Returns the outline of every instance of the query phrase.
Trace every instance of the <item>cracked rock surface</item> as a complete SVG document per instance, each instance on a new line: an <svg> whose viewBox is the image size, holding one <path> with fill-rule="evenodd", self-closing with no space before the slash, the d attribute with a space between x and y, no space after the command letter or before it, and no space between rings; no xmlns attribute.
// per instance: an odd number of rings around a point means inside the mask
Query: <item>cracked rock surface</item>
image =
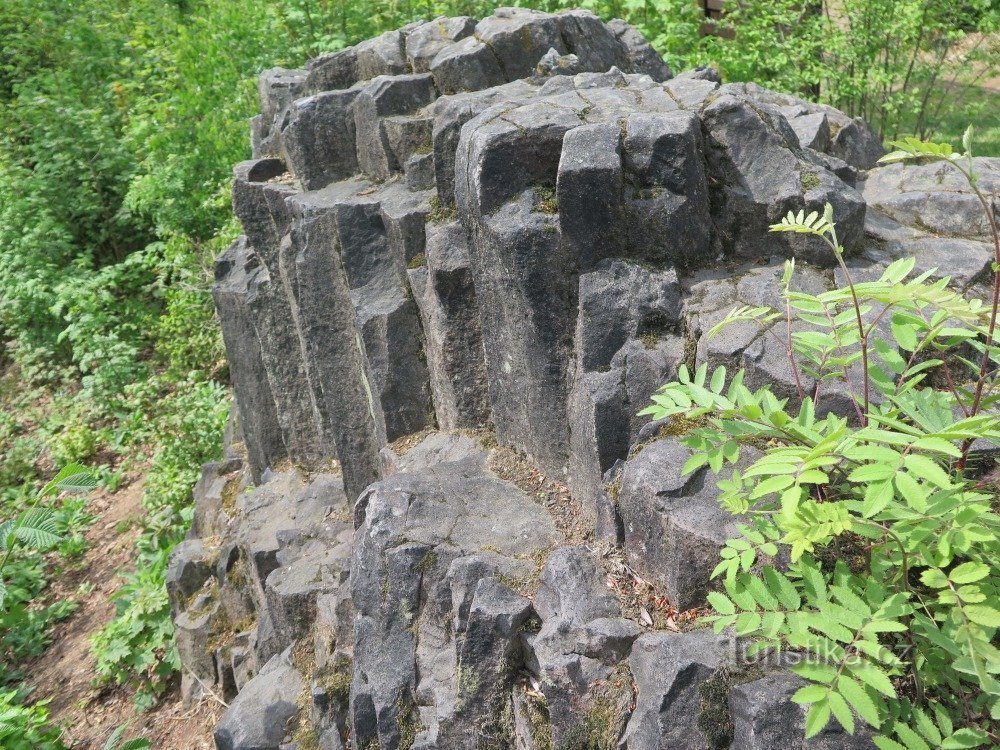
<svg viewBox="0 0 1000 750"><path fill-rule="evenodd" d="M710 68L674 74L635 28L579 9L553 14L503 7L487 18L441 18L413 24L292 69L265 70L259 81L260 112L249 125L254 158L236 166L232 205L245 233L217 259L215 295L238 408L223 459L203 469L190 537L173 552L168 584L189 701L211 689L231 704L215 735L224 750L590 749L872 747L869 737L821 734L803 745L794 679L781 668L747 667L729 638L695 627L721 547L738 521L719 508L714 478L704 470L682 478L681 428L636 415L684 363L745 369L748 386L768 386L793 401L816 384L789 367L780 335L738 325L713 338L707 332L736 305L776 303L784 259L795 258L797 288L816 293L843 282L823 244L803 235L767 233L788 212L833 206L852 273L869 278L903 254L974 292L991 260L975 198L938 167L874 167L883 149L867 124L833 109L749 84L722 84ZM976 166L986 191L1000 190L999 160L979 159ZM851 417L848 395L830 388L817 407Z"/></svg>

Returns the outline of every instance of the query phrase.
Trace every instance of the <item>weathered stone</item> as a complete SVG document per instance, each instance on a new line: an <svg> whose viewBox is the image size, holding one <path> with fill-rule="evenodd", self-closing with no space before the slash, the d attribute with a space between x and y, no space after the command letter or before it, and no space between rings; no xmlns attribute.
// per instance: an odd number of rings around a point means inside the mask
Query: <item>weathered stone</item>
<svg viewBox="0 0 1000 750"><path fill-rule="evenodd" d="M651 443L625 464L618 496L618 508L624 524L626 553L630 563L640 575L661 587L673 606L680 610L702 605L710 588L710 574L718 562L720 550L728 539L736 535L737 519L719 506L715 478L703 469L685 476L680 471L692 452L676 438L670 437ZM752 455L752 450L744 446L743 455Z"/></svg>
<svg viewBox="0 0 1000 750"><path fill-rule="evenodd" d="M706 180L702 164L700 126L696 117L684 111L651 115L631 114L623 127L616 122L580 127L566 135L559 171L558 191L561 225L567 241L580 258L581 270L591 269L600 258L615 255L622 257L636 256L655 262L690 264L708 252L710 236ZM671 100L665 107L676 107ZM622 130L626 134L618 144Z"/></svg>
<svg viewBox="0 0 1000 750"><path fill-rule="evenodd" d="M875 746L871 739L872 733L859 718L856 723L857 727L855 735L848 735L834 718L825 729L812 739L803 742L805 718L809 706L793 703L790 697L807 682L786 672L778 672L756 680L734 686L729 690L728 703L733 729L733 747L742 750L769 750L782 747L802 747L811 750L869 750Z"/></svg>
<svg viewBox="0 0 1000 750"><path fill-rule="evenodd" d="M681 108L691 111L696 111L700 110L709 97L719 89L719 83L717 79L709 77L688 77L682 74L664 83L664 89L671 98L675 100Z"/></svg>
<svg viewBox="0 0 1000 750"><path fill-rule="evenodd" d="M605 371L579 373L570 392L568 407L570 426L570 456L568 468L569 487L580 504L585 518L596 527L601 499L601 478L615 463L627 455L629 444L629 414L625 384L625 374L621 367Z"/></svg>
<svg viewBox="0 0 1000 750"><path fill-rule="evenodd" d="M189 701L209 689L234 706L219 731L272 732L261 747L384 750L465 750L469 748L736 748L798 743L802 715L780 673L759 684L724 660L725 641L707 633L666 634L627 619L603 572L616 558L578 546L582 539L622 545L630 567L680 610L703 605L720 549L738 521L719 506L715 480L705 469L683 478L682 423L652 423L637 414L682 362L746 370L745 383L794 400L816 383L791 369L782 322L767 331L741 324L712 339L705 334L736 305L782 307L780 256L796 256L795 288L815 294L843 281L843 271L821 272L801 261L834 265L826 246L767 230L789 210L818 210L831 201L854 279L875 279L891 260L915 251L920 271L935 266L976 295L992 256L976 201L953 175L933 167L868 169L882 149L870 128L834 109L749 84L721 85L711 68L675 77L635 28L578 11L549 14L514 7L477 23L467 17L418 23L309 63L305 71L270 70L261 79L261 114L251 123L255 160L237 167L233 204L247 236L220 257L216 293L240 418L222 463L204 469L190 541L177 548L168 577ZM284 721L267 723L254 672L292 644L316 665L299 678L302 734L288 735ZM825 379L817 409L850 417L854 406L840 381ZM980 160L980 184L995 193L998 168ZM253 716L233 718L246 695L254 696ZM841 747L846 738L821 735L817 747ZM758 454L742 445L743 465ZM867 212L857 184L876 208Z"/></svg>
<svg viewBox="0 0 1000 750"><path fill-rule="evenodd" d="M236 622L245 628L256 620L257 630L252 646L246 644L243 651L263 663L289 645L294 637L310 627L311 619L298 620L299 614L314 617L316 592L341 582L335 571L345 569L350 550L330 542L351 528L350 517L340 478L326 474L318 474L306 485L296 472L274 474L268 472L261 486L236 498L232 511L233 517L225 531L227 542L220 556L215 576L224 628L217 635L239 636L232 628ZM240 665L234 662L230 671L237 682L240 678ZM317 534L325 543L307 541Z"/></svg>
<svg viewBox="0 0 1000 750"><path fill-rule="evenodd" d="M829 140L822 150L857 169L869 169L875 166L879 158L885 153L881 139L861 117L852 118L831 106L807 101L793 95L772 91L754 83L728 84L724 90L751 99L761 105L778 108L787 115L793 111L796 117L824 114L829 123Z"/></svg>
<svg viewBox="0 0 1000 750"><path fill-rule="evenodd" d="M558 618L573 624L583 624L599 618L615 617L620 614L620 607L615 597L605 584L592 554L585 547L561 547L550 555L542 572L540 585L535 604L539 616L545 621Z"/></svg>
<svg viewBox="0 0 1000 750"><path fill-rule="evenodd" d="M769 225L778 223L789 211L822 211L827 203L832 205L837 220L839 241L850 252L856 248L861 238L866 205L860 195L832 173L800 159L790 145L797 145L797 137L780 112L765 104L735 96L728 87L723 87L721 94L703 110L702 116L707 135L709 170L718 181L715 191L719 210L715 217L720 251L744 259L761 259L776 255L794 256L822 265L833 265L829 248L818 238L792 233L770 234Z"/></svg>
<svg viewBox="0 0 1000 750"><path fill-rule="evenodd" d="M423 150L429 150L431 145L431 137L432 119L424 117L399 116L386 118L383 123L386 134L386 140L392 153L394 161L402 169L413 154Z"/></svg>
<svg viewBox="0 0 1000 750"><path fill-rule="evenodd" d="M258 80L258 94L262 115L265 122L270 123L286 108L296 99L300 97L304 89L306 80L306 71L281 68L271 68L261 73Z"/></svg>
<svg viewBox="0 0 1000 750"><path fill-rule="evenodd" d="M165 579L165 585L173 611L180 611L185 608L185 603L210 579L215 560L211 551L206 550L200 539L188 539L176 545L171 553Z"/></svg>
<svg viewBox="0 0 1000 750"><path fill-rule="evenodd" d="M240 485L243 466L243 461L235 457L228 457L220 461L207 463L202 466L202 472L192 492L192 497L194 504L194 512L188 537L207 537L219 534L225 522L226 516L223 506L227 495L232 496Z"/></svg>
<svg viewBox="0 0 1000 750"><path fill-rule="evenodd" d="M178 654L184 667L181 677L181 694L185 705L191 706L207 694L216 681L218 672L215 656L211 647L213 632L213 625L219 610L219 604L213 588L208 587L196 594L183 610L174 609L174 622Z"/></svg>
<svg viewBox="0 0 1000 750"><path fill-rule="evenodd" d="M839 158L851 165L863 169L869 169L876 166L877 162L885 153L881 138L876 134L868 123L862 117L857 117L842 126L833 136L828 149L830 154Z"/></svg>
<svg viewBox="0 0 1000 750"><path fill-rule="evenodd" d="M423 190L416 191L404 188L399 182L385 186L379 193L379 202L382 220L388 240L395 273L402 282L405 275L405 269L419 256L425 253L426 225L431 209L432 192Z"/></svg>
<svg viewBox="0 0 1000 750"><path fill-rule="evenodd" d="M379 76L360 89L353 104L354 112L358 164L364 174L376 180L386 180L403 168L393 151L385 121L389 116L410 115L433 101L436 96L433 78L430 74L412 74L408 75Z"/></svg>
<svg viewBox="0 0 1000 750"><path fill-rule="evenodd" d="M568 48L560 32L562 25L558 16L522 8L500 8L494 15L480 21L476 28L476 38L488 46L499 62L505 79L509 81L527 77L532 75L538 62L549 49L554 49L560 54L567 54L576 51Z"/></svg>
<svg viewBox="0 0 1000 750"><path fill-rule="evenodd" d="M428 367L438 425L443 429L484 427L489 417L487 383L479 314L465 231L458 223L428 226L425 263L409 270L410 284L422 318Z"/></svg>
<svg viewBox="0 0 1000 750"><path fill-rule="evenodd" d="M281 132L281 140L285 161L306 190L318 189L336 180L345 179L358 172L355 138L355 121L352 106L358 92L357 87L344 90L328 91L295 101L290 108L287 122Z"/></svg>
<svg viewBox="0 0 1000 750"><path fill-rule="evenodd" d="M265 121L264 115L256 115L250 119L251 148L254 159L280 156L281 149L280 138L280 132L272 131L272 123Z"/></svg>
<svg viewBox="0 0 1000 750"><path fill-rule="evenodd" d="M675 748L679 750L711 750L712 746L699 725L699 715L702 709L702 700L698 687L727 662L731 646L725 637L716 635L708 629L677 634L661 632L642 635L634 644L629 663L638 691L635 709L628 723L621 746L630 750L646 750L650 748Z"/></svg>
<svg viewBox="0 0 1000 750"><path fill-rule="evenodd" d="M341 258L340 203L357 190L348 185L338 184L329 189L296 197L288 202L298 220L291 234L298 307L298 325L315 400L329 416L349 498L354 497L379 476L378 450L384 442L382 422L371 400L371 377L368 371L344 264Z"/></svg>
<svg viewBox="0 0 1000 750"><path fill-rule="evenodd" d="M601 477L617 460L625 458L635 432L645 420L634 416L636 404L646 403L654 391L672 374L681 358L679 340L674 352L660 351L661 341L677 339L670 332L678 330L680 317L680 292L675 271L652 272L620 260L604 260L594 271L580 275L579 310L575 345L578 372L569 400L571 456L569 470L569 486L589 516L596 517L601 491Z"/></svg>
<svg viewBox="0 0 1000 750"><path fill-rule="evenodd" d="M358 80L367 80L382 76L397 76L411 73L404 51L405 34L403 30L392 30L384 33L377 37L362 42L354 47L357 61L357 70Z"/></svg>
<svg viewBox="0 0 1000 750"><path fill-rule="evenodd" d="M454 93L450 96L443 96L436 100L433 106L434 120L432 135L435 166L435 179L439 200L445 206L454 204L455 163L461 130L465 123L496 103L530 98L539 90L526 81L519 81L481 91L472 91L468 93L455 93L464 89L449 89L436 79L438 88L444 93Z"/></svg>
<svg viewBox="0 0 1000 750"><path fill-rule="evenodd" d="M542 76L565 75L573 75L580 72L580 62L578 56L572 54L564 55L560 55L554 48L550 48L548 52L540 58L535 70L536 75Z"/></svg>
<svg viewBox="0 0 1000 750"><path fill-rule="evenodd" d="M237 693L243 689L257 671L257 661L255 657L256 645L256 630L252 629L242 633L235 634L228 648L229 654L228 665L233 677L233 690ZM235 695L225 696L230 702Z"/></svg>
<svg viewBox="0 0 1000 750"><path fill-rule="evenodd" d="M462 695L476 694L502 673L502 694L508 695L517 665L514 633L531 605L493 583L482 589L496 564L481 557L476 565L460 564L458 559L487 547L499 558L536 552L554 542L555 530L546 513L517 489L484 473L475 459L466 456L458 461L434 464L412 473L399 473L369 488L358 502L359 525L352 563L351 587L358 612L355 629L355 666L351 700L354 745L363 747L377 737L382 746L395 747L402 727L426 724L426 729L416 730L417 740L467 737L474 726L454 719L464 711L492 711L501 705L493 700L462 701ZM488 653L505 656L510 666L492 665L490 675L457 670L465 654ZM427 711L415 712L415 695Z"/></svg>
<svg viewBox="0 0 1000 750"><path fill-rule="evenodd" d="M419 201L411 199L408 205L395 203L391 187L386 201L381 193L351 196L341 194L333 199L331 211L350 299L354 308L359 348L365 364L365 396L375 402L369 407L378 434L390 440L415 432L433 421L428 375L422 351L422 337L415 303L408 293L403 280L403 263L412 246L421 247L423 239L422 217L427 209L420 209Z"/></svg>
<svg viewBox="0 0 1000 750"><path fill-rule="evenodd" d="M338 527L343 532L337 536L333 526L319 539L300 539L295 544L280 550L276 557L279 566L266 577L265 595L272 623L286 646L307 635L317 617L317 600L320 595L335 592L343 582L342 570L349 567L352 531L345 519Z"/></svg>
<svg viewBox="0 0 1000 750"><path fill-rule="evenodd" d="M612 259L600 262L592 272L580 274L579 309L575 347L580 366L587 371L609 366L614 356L631 337L653 335L679 330L681 314L681 295L676 273L673 269L658 271L650 271L622 260Z"/></svg>
<svg viewBox="0 0 1000 750"><path fill-rule="evenodd" d="M512 739L512 728L502 719L506 706L503 700L513 684L521 663L521 628L533 613L531 602L489 576L479 580L472 599L457 664L458 693L453 714L439 725L437 736L454 747L471 746L485 729L499 742Z"/></svg>
<svg viewBox="0 0 1000 750"><path fill-rule="evenodd" d="M544 197L554 184L563 134L579 122L577 118L564 110L528 106L502 119L491 119L490 110L466 125L458 151L456 193L460 213L471 231L471 247L477 295L480 306L492 406L499 439L521 447L550 474L561 475L568 456L567 389L566 385L567 351L572 342L575 285L565 270L572 262L560 246L556 217Z"/></svg>
<svg viewBox="0 0 1000 750"><path fill-rule="evenodd" d="M601 258L610 255L628 256L628 250L623 232L624 175L621 160L621 126L617 123L609 122L584 125L571 130L564 137L558 169L556 196L560 213L561 241L578 258L584 270L592 269Z"/></svg>
<svg viewBox="0 0 1000 750"><path fill-rule="evenodd" d="M249 248L245 237L240 237L216 260L215 281L213 296L219 314L223 337L229 356L230 377L234 385L235 398L240 410L250 470L256 481L267 467L275 464L287 454L270 384L267 377L260 344L247 301L248 285L253 278L262 272L259 261Z"/></svg>
<svg viewBox="0 0 1000 750"><path fill-rule="evenodd" d="M224 714L214 733L214 739L218 750L277 750L287 736L287 724L298 712L296 701L304 687L303 678L291 663L290 650L274 657L261 669L260 673L247 683Z"/></svg>
<svg viewBox="0 0 1000 750"><path fill-rule="evenodd" d="M284 206L284 199L298 192L284 162L277 158L265 158L241 162L234 167L234 178L232 200L234 212L239 220L251 245L271 272L276 272L276 254L281 238L287 230L290 218Z"/></svg>
<svg viewBox="0 0 1000 750"><path fill-rule="evenodd" d="M988 220L982 205L959 171L947 163L916 165L895 164L871 171L861 187L865 200L874 208L900 223L932 234L986 240L990 235ZM979 180L978 188L986 195L1000 193L1000 170L995 159L978 158L973 161Z"/></svg>
<svg viewBox="0 0 1000 750"><path fill-rule="evenodd" d="M433 60L430 67L437 88L444 94L455 94L468 91L477 91L499 85L505 82L506 78L494 51L485 42L473 37L469 37L442 50Z"/></svg>
<svg viewBox="0 0 1000 750"><path fill-rule="evenodd" d="M456 42L471 36L475 30L476 20L466 16L458 17L440 17L417 26L405 35L405 49L406 57L414 73L425 73L431 71L431 64L439 53Z"/></svg>
<svg viewBox="0 0 1000 750"><path fill-rule="evenodd" d="M699 80L708 81L717 83L721 83L721 77L718 70L710 66L699 66L699 67L682 72L673 77L672 81L677 82Z"/></svg>
<svg viewBox="0 0 1000 750"><path fill-rule="evenodd" d="M630 64L632 72L648 74L654 81L662 82L672 77L671 70L664 60L652 47L642 34L634 27L620 19L613 19L607 23L607 27L612 31L620 43L625 47Z"/></svg>
<svg viewBox="0 0 1000 750"><path fill-rule="evenodd" d="M797 137L801 147L814 149L821 152L826 151L830 143L830 129L826 114L822 112L793 114L787 110L798 110L799 108L782 107L781 111L786 117Z"/></svg>
<svg viewBox="0 0 1000 750"><path fill-rule="evenodd" d="M247 281L246 303L260 342L262 363L269 379L285 450L291 459L305 465L316 465L333 454L333 446L313 399L295 327L288 324L294 316L289 288L281 276L280 243L292 220L284 200L297 192L293 186L275 180L289 177L281 160L267 159L240 163L234 170L233 203L235 212L247 230L250 242L263 264Z"/></svg>
<svg viewBox="0 0 1000 750"><path fill-rule="evenodd" d="M688 335L696 341L696 359L698 364L706 363L711 371L723 364L732 373L741 368L746 370L746 384L753 389L769 385L780 398L799 399L799 386L806 393L811 393L816 383L800 369L797 374L792 370L787 348L787 332L781 319L770 330L754 322L740 322L726 327L711 337L708 332L738 305L767 306L783 312L784 303L781 297L781 279L784 269L783 265L770 264L762 267L751 267L721 278L717 272L707 272L691 285L691 293L686 301L685 314ZM804 264L797 264L791 285L793 290L820 295L830 284L821 271ZM796 322L792 330L800 330L802 325Z"/></svg>
<svg viewBox="0 0 1000 750"><path fill-rule="evenodd" d="M403 164L403 168L407 186L411 191L418 191L430 189L435 187L435 177L433 153L422 153L418 151L410 156Z"/></svg>
<svg viewBox="0 0 1000 750"><path fill-rule="evenodd" d="M327 54L311 59L307 64L306 68L307 72L305 90L310 94L351 88L359 80L358 59L357 49L353 47L333 53Z"/></svg>

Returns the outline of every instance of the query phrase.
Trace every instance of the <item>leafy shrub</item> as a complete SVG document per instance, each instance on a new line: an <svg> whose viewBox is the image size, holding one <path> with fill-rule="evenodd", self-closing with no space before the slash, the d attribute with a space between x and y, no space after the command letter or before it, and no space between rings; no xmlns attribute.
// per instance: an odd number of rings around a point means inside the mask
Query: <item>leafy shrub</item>
<svg viewBox="0 0 1000 750"><path fill-rule="evenodd" d="M90 520L82 504L68 502L53 510L42 502L63 492L78 492L90 490L97 482L85 468L69 464L48 483L12 518L0 524L0 645L0 683L9 682L20 675L10 666L22 660L39 655L48 644L48 629L54 623L69 616L77 606L72 600L60 600L42 607L35 601L48 585L48 575L41 553L58 546L66 553L77 551L82 540L78 530Z"/></svg>
<svg viewBox="0 0 1000 750"><path fill-rule="evenodd" d="M140 566L136 572L128 576L126 583L115 596L116 617L93 637L92 644L98 676L116 683L134 685L136 690L135 702L142 708L149 707L170 685L169 679L180 669L180 660L174 640L169 603L164 583L167 559L165 555L150 566Z"/></svg>
<svg viewBox="0 0 1000 750"><path fill-rule="evenodd" d="M147 750L152 747L152 743L148 740L141 738L136 738L122 742L125 733L128 727L127 723L116 728L105 744L103 750Z"/></svg>
<svg viewBox="0 0 1000 750"><path fill-rule="evenodd" d="M768 324L786 317L791 368L818 382L811 394L800 389L801 405L796 412L765 387L754 392L744 386L742 371L727 382L726 368L680 372L678 381L664 386L645 413L657 418L680 416L701 424L682 439L694 452L682 470L687 474L706 465L714 472L738 461L747 442L763 450L758 459L719 482L723 507L748 519L739 537L728 542L713 576L722 578L724 591L709 594L715 627L755 638L750 654L789 649L805 657L791 669L809 682L792 699L809 706L805 736L815 736L833 717L851 734L856 730L855 715L881 732L874 742L883 750L976 747L995 742L1000 716L1000 652L994 644L1000 624L1000 520L995 507L996 489L976 479L969 463L976 440L995 445L1000 436L995 367L1000 361L997 333L997 298L991 307L947 288L947 279L932 280L932 271L913 275L914 258L895 261L875 280L854 282L842 256L830 206L824 215L790 215L771 230L803 233L825 241L836 258L848 286L815 295L792 290L794 263L788 262L782 286L786 311L739 306L710 333L737 322ZM942 160L963 172L989 211L972 169L970 127L961 156L948 146L907 139L886 160ZM836 388L847 392L854 407L856 424L831 412L822 417L823 398ZM996 258L1000 261L1000 235L991 216ZM994 264L995 288L1000 291L1000 262ZM890 336L879 332L882 320L889 322ZM782 567L782 547L791 563ZM933 374L942 387L929 385Z"/></svg>
<svg viewBox="0 0 1000 750"><path fill-rule="evenodd" d="M28 706L20 704L17 691L0 691L0 745L7 750L65 750L65 746L59 739L60 733L58 728L48 723L48 712L43 702Z"/></svg>
<svg viewBox="0 0 1000 750"><path fill-rule="evenodd" d="M66 466L38 492L30 506L13 517L0 523L0 578L0 608L4 603L8 592L4 577L5 569L18 549L25 548L35 551L48 551L62 540L55 512L42 504L43 500L63 492L88 492L96 486L97 481L91 472L82 466L71 464Z"/></svg>
<svg viewBox="0 0 1000 750"><path fill-rule="evenodd" d="M0 682L9 682L20 677L12 665L39 655L49 643L48 630L55 623L69 616L76 608L76 604L65 599L46 606L38 606L32 603L48 586L48 574L40 555L28 555L14 560L5 567L7 592L0 610L0 662L4 665L0 670Z"/></svg>

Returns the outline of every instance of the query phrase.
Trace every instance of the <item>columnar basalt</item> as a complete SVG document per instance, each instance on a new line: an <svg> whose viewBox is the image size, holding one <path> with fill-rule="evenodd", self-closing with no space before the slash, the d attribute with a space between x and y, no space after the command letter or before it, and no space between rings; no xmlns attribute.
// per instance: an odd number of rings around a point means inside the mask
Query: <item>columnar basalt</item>
<svg viewBox="0 0 1000 750"><path fill-rule="evenodd" d="M215 292L238 409L239 434L222 462L204 467L192 536L174 555L169 582L190 698L216 687L232 704L215 736L219 748L477 748L753 748L800 744L803 715L788 699L795 682L787 673L746 670L730 640L704 631L676 633L607 582L638 574L678 611L702 606L731 518L719 508L711 475L679 476L687 455L674 430L635 415L683 362L744 367L749 381L795 397L783 349L756 329L734 328L711 340L705 334L733 305L775 298L784 257L799 259L797 283L815 292L836 283L827 250L810 237L766 232L784 213L833 205L841 238L859 274L872 273L905 252L929 268L956 251L949 268L957 282L974 289L990 259L968 209L968 196L931 173L903 180L897 168L873 169L882 147L867 125L835 110L748 84L722 85L711 69L674 75L634 27L577 10L554 14L502 8L488 19L442 18L415 24L310 62L303 70L269 69L259 79L261 111L251 124L253 159L236 167L232 204L245 232L218 260ZM868 747L865 735L848 739L829 730L810 747ZM981 180L1000 181L998 163L982 159ZM833 395L827 409L846 409Z"/></svg>

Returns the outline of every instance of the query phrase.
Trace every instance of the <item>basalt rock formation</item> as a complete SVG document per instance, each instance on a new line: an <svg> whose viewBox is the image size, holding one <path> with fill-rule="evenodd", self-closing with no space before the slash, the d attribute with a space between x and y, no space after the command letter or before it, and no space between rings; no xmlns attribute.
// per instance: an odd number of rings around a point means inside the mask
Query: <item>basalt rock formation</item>
<svg viewBox="0 0 1000 750"><path fill-rule="evenodd" d="M260 77L261 112L252 122L253 159L236 166L232 201L245 233L218 260L215 293L236 399L235 429L223 460L204 468L191 535L174 553L168 580L189 700L213 690L231 705L215 734L219 749L621 748L626 750L801 747L803 711L788 699L799 683L781 667L744 664L737 643L693 625L732 519L719 508L711 475L680 476L687 452L669 427L635 416L682 362L745 367L748 381L794 396L784 352L756 329L734 328L711 340L703 334L735 304L776 300L783 258L798 258L797 284L819 290L837 282L825 249L807 236L766 233L788 210L834 208L840 236L860 277L905 253L971 287L982 277L990 258L971 198L936 169L873 168L883 148L868 126L835 110L748 84L721 85L711 69L672 73L634 27L577 10L555 14L502 8L488 19L442 18L405 27L293 70L271 69ZM870 740L829 729L807 745L816 748L870 747ZM982 181L1000 182L997 162L982 161ZM847 401L830 397L827 409L848 409Z"/></svg>

